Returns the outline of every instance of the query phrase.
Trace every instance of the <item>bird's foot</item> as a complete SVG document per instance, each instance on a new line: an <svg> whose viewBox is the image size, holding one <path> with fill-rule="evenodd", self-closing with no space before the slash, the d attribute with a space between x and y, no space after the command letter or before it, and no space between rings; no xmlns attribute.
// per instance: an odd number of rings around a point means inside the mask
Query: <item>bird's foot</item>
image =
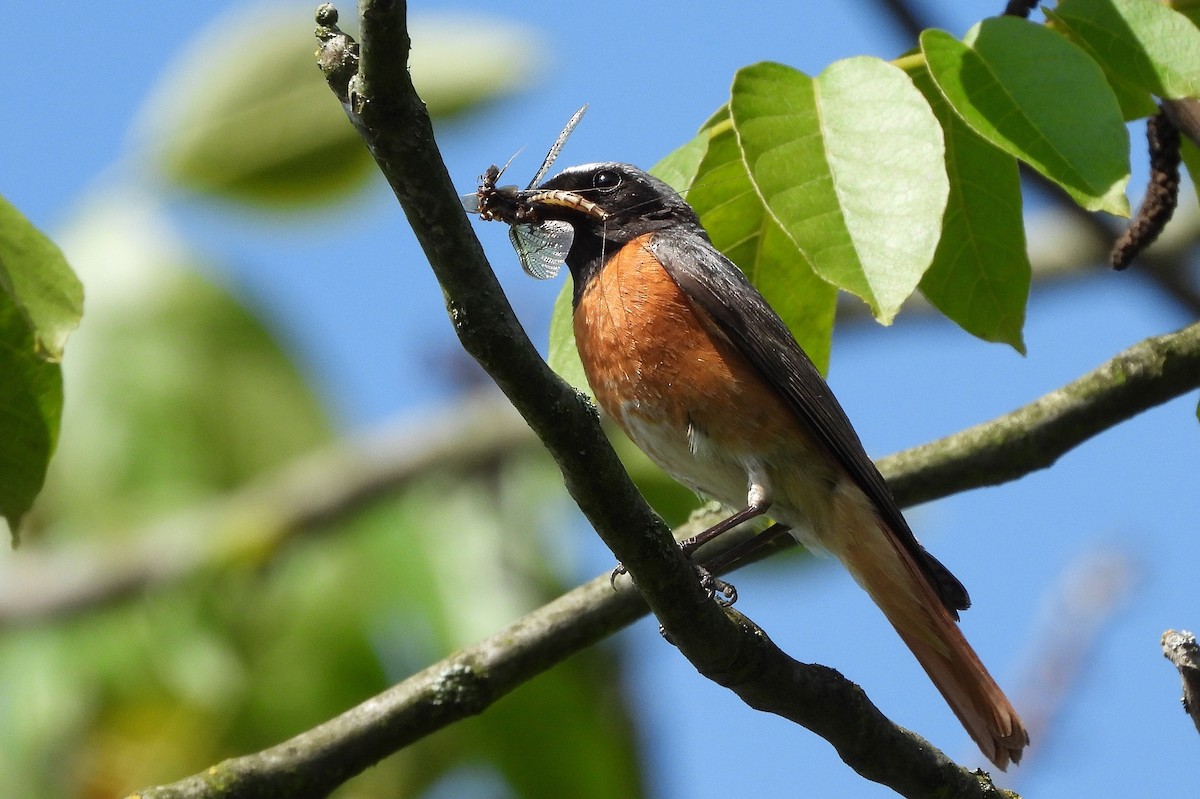
<svg viewBox="0 0 1200 799"><path fill-rule="evenodd" d="M729 607L736 603L739 595L735 586L715 576L701 565L694 565L700 579L701 585L709 599L714 599L720 606Z"/></svg>
<svg viewBox="0 0 1200 799"><path fill-rule="evenodd" d="M734 605L739 597L736 587L712 574L709 570L699 564L692 564L699 578L702 587L708 598L716 601L721 605L726 607ZM616 580L629 572L622 563L618 563L610 573L610 586L617 591Z"/></svg>

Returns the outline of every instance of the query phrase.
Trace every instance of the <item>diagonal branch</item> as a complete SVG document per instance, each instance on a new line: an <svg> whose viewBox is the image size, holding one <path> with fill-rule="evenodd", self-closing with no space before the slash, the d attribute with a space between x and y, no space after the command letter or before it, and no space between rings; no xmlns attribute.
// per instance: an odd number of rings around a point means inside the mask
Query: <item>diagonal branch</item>
<svg viewBox="0 0 1200 799"><path fill-rule="evenodd" d="M535 443L527 426L501 397L471 397L436 414L422 414L310 455L218 500L155 523L129 537L114 551L78 546L45 552L26 547L0 562L0 628L96 608L152 586L168 584L215 563L236 559L245 551L280 550L288 540L352 514L376 498L402 489L411 480L436 468L469 469L495 462ZM941 439L888 456L877 463L901 505L906 507L975 488L999 484L1045 467L1092 436L1200 386L1200 324L1137 344L1081 378L1013 412ZM778 543L795 544L789 536Z"/></svg>
<svg viewBox="0 0 1200 799"><path fill-rule="evenodd" d="M750 705L796 721L828 739L853 769L908 796L998 796L987 777L963 770L923 740L886 720L859 688L831 669L798 663L779 650L751 621L708 600L659 519L643 503L606 443L590 405L546 370L515 320L458 205L421 106L407 81L403 4L364 1L362 59L380 59L370 68L328 74L400 200L446 293L448 310L465 347L486 367L558 461L570 491L608 545L628 567L642 593L610 592L603 577L564 596L476 647L457 654L333 720L267 751L222 763L197 776L140 794L146 796L279 796L284 778L293 794L320 795L370 763L439 728L481 710L500 695L639 615L644 597L674 641L702 673L733 690ZM987 460L1009 478L1042 466L1097 431L1200 384L1200 325L1134 347L1094 373L1015 413L886 463L884 472L895 477L904 504L996 481L989 472L968 468L976 457ZM333 9L323 6L325 62L345 65L350 40L336 32ZM922 457L947 486L926 478ZM1093 410L1103 422L1088 422Z"/></svg>
<svg viewBox="0 0 1200 799"><path fill-rule="evenodd" d="M1063 454L1099 432L1200 386L1200 322L1178 331L1138 343L1077 380L1005 416L884 459L879 465L901 505L915 504L973 488L1000 484L1053 464Z"/></svg>
<svg viewBox="0 0 1200 799"><path fill-rule="evenodd" d="M536 445L526 424L495 391L483 396L467 397L450 408L423 414L348 439L298 459L240 489L152 523L131 535L118 537L103 547L86 543L39 549L35 542L0 559L0 629L66 616L135 596L151 587L177 582L204 569L245 559L249 553L280 552L294 538L320 530L436 469L470 470L486 467Z"/></svg>
<svg viewBox="0 0 1200 799"><path fill-rule="evenodd" d="M390 754L439 729L478 713L526 681L563 659L562 653L584 649L645 614L645 605L634 590L612 591L606 575L569 592L496 635L431 666L330 721L263 752L225 761L179 782L138 792L128 799L192 799L198 797L323 797L347 780Z"/></svg>

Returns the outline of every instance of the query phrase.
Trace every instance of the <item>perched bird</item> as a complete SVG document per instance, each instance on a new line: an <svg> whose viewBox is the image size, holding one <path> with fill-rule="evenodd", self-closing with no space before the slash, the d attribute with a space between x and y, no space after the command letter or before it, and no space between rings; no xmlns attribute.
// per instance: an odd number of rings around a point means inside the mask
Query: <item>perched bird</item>
<svg viewBox="0 0 1200 799"><path fill-rule="evenodd" d="M756 515L767 514L803 542L836 555L882 610L985 755L1000 769L1019 760L1029 737L1015 711L957 627L958 612L970 605L963 585L917 541L839 403L783 322L738 268L714 247L692 208L668 185L636 167L617 162L572 167L537 187L494 189L495 174L472 204L517 227L514 242L529 273L551 277L564 257L573 277L573 327L580 358L598 404L658 466L698 493L740 510L713 530L720 532ZM550 244L521 248L519 239Z"/></svg>

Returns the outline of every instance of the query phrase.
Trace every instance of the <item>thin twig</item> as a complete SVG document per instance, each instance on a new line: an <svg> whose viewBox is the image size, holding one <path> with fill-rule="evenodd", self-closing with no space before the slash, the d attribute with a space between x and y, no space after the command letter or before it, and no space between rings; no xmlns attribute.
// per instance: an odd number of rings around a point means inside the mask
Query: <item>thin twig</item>
<svg viewBox="0 0 1200 799"><path fill-rule="evenodd" d="M1043 595L1038 623L1032 634L1018 676L1011 682L1015 706L1022 708L1022 716L1034 745L1025 755L1021 766L1026 766L1041 753L1055 749L1054 734L1057 720L1067 706L1072 692L1078 689L1084 675L1094 666L1097 646L1111 626L1118 612L1130 599L1138 584L1143 564L1134 552L1100 546L1076 558Z"/></svg>

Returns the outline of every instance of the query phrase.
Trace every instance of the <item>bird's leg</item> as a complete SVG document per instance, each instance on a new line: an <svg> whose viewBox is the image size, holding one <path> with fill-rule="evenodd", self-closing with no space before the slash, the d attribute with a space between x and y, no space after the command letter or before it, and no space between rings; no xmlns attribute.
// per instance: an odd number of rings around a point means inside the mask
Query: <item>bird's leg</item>
<svg viewBox="0 0 1200 799"><path fill-rule="evenodd" d="M689 556L703 545L736 527L742 523L763 514L767 507L757 507L753 504L748 506L709 528L695 535L680 542L680 546L685 555Z"/></svg>
<svg viewBox="0 0 1200 799"><path fill-rule="evenodd" d="M790 532L790 528L777 522L751 538L741 542L727 550L704 562L702 567L714 574L718 573L768 547L777 539Z"/></svg>
<svg viewBox="0 0 1200 799"><path fill-rule="evenodd" d="M748 520L764 514L771 505L769 485L760 468L754 466L749 473L749 486L746 507L704 531L681 542L680 546L685 557L690 557L700 547ZM702 586L708 596L727 606L735 603L737 599L737 590L733 585L716 577L703 566L695 565ZM615 580L627 571L623 564L618 563L610 575L610 584L615 589Z"/></svg>
<svg viewBox="0 0 1200 799"><path fill-rule="evenodd" d="M764 476L756 470L751 471L746 507L704 531L681 542L680 546L686 556L690 555L703 545L745 522L765 513L771 504L769 488Z"/></svg>

